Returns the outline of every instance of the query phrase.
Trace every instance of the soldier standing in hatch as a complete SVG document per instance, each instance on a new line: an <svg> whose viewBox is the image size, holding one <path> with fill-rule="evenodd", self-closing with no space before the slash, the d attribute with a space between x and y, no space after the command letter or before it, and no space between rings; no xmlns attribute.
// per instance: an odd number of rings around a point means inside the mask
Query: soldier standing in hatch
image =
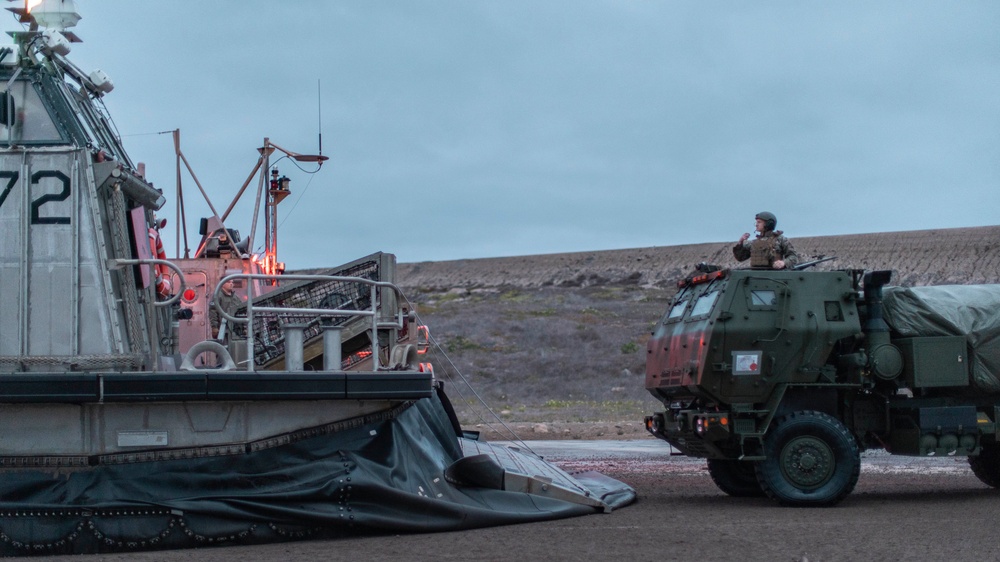
<svg viewBox="0 0 1000 562"><path fill-rule="evenodd" d="M751 268L768 268L779 269L792 268L800 261L790 241L779 231L774 230L776 226L776 216L769 212L760 212L755 217L757 234L755 239L749 241L750 233L744 233L733 248L733 255L737 261L751 260Z"/></svg>

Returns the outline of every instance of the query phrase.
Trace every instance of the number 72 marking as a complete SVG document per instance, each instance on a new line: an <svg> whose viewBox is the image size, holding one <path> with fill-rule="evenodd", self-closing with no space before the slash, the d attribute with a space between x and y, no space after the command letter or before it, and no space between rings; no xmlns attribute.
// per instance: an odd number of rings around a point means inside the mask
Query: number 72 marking
<svg viewBox="0 0 1000 562"><path fill-rule="evenodd" d="M40 207L46 203L64 201L69 198L71 191L70 178L60 171L54 170L42 170L32 174L31 179L32 184L38 184L43 178L54 178L62 182L62 190L58 193L44 194L31 202L31 224L70 224L70 217L64 216L58 216L44 217L39 215ZM19 172L13 171L0 171L0 180L7 178L7 182L0 194L0 207L2 207L9 194L19 179Z"/></svg>

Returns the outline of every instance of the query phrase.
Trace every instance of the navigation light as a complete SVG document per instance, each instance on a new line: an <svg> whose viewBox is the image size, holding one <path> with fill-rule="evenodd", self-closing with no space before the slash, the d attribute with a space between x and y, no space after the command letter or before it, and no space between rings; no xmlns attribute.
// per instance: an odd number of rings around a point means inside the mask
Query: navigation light
<svg viewBox="0 0 1000 562"><path fill-rule="evenodd" d="M82 17L76 10L75 0L25 0L25 12L29 14L39 26L59 31L74 27Z"/></svg>

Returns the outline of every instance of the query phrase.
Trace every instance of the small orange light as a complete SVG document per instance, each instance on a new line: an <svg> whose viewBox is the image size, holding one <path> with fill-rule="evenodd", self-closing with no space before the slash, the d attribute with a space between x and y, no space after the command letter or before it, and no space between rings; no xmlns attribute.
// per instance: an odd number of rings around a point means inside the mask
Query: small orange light
<svg viewBox="0 0 1000 562"><path fill-rule="evenodd" d="M193 302L196 298L196 294L195 290L191 288L186 288L182 295L183 300L187 302Z"/></svg>
<svg viewBox="0 0 1000 562"><path fill-rule="evenodd" d="M425 325L419 325L417 328L417 351L418 355L423 355L427 353L429 346L429 327Z"/></svg>
<svg viewBox="0 0 1000 562"><path fill-rule="evenodd" d="M720 420L721 425L726 426L728 425L728 417L722 417Z"/></svg>

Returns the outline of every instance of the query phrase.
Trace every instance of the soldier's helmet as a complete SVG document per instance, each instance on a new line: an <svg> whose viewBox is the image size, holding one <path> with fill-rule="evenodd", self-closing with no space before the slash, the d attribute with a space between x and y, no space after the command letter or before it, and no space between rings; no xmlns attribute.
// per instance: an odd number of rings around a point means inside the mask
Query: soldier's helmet
<svg viewBox="0 0 1000 562"><path fill-rule="evenodd" d="M765 231L771 231L775 230L777 222L776 216L772 213L765 211L759 213L755 215L755 219L759 219L765 221Z"/></svg>

